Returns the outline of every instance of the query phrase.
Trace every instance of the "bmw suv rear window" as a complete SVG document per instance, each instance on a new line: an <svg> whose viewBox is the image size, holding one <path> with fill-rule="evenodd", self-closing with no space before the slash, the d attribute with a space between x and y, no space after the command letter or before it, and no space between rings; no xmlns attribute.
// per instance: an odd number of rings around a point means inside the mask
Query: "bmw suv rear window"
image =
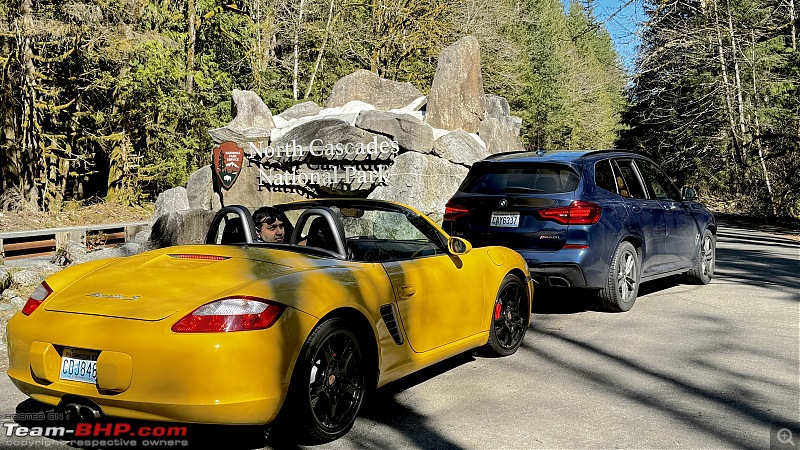
<svg viewBox="0 0 800 450"><path fill-rule="evenodd" d="M497 163L477 162L472 168L458 191L466 193L493 194L536 193L542 193L549 194L575 191L579 181L579 175L569 166L558 164L524 163Z"/></svg>

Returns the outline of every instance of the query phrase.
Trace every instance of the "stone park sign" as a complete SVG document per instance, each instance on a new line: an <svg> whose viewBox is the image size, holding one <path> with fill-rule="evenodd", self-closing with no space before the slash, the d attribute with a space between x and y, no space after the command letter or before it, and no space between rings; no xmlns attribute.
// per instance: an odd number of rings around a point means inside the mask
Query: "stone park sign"
<svg viewBox="0 0 800 450"><path fill-rule="evenodd" d="M229 167L218 154L246 155L248 165L257 167L256 183L259 190L270 189L295 190L307 196L314 196L320 192L326 192L330 195L345 194L362 186L387 185L386 174L394 158L401 151L398 142L381 137L379 142L378 135L374 135L370 142L342 142L340 138L335 142L326 142L318 138L313 139L305 146L296 139L275 146L269 145L267 140L247 142L245 149L240 149L235 142L227 141L220 144L214 149L214 160L219 161L216 167L223 189L232 188L231 175L225 172ZM230 149L224 152L220 149Z"/></svg>
<svg viewBox="0 0 800 450"><path fill-rule="evenodd" d="M166 223L180 224L192 217L208 220L214 215L171 210L166 205L189 205L178 209L214 211L225 205L239 204L254 207L276 204L306 198L350 196L394 201L411 205L440 223L446 202L455 192L473 163L494 153L523 149L519 137L522 119L510 115L508 102L502 97L484 93L478 43L474 37L466 36L442 51L428 98L411 84L386 80L369 71L359 70L338 80L323 108L313 102L300 103L274 116L258 95L250 91L233 90L236 117L226 126L208 131L215 142L213 163L192 174L187 186L170 190L160 195L154 221L164 215L164 223L152 229L172 229ZM159 245L199 242L203 236L182 236L172 230L169 239L159 241Z"/></svg>
<svg viewBox="0 0 800 450"><path fill-rule="evenodd" d="M338 80L324 108L310 102L298 104L275 116L254 92L234 91L233 97L237 114L228 126L210 131L212 138L222 145L238 145L246 157L238 183L229 189L217 189L222 205L241 204L258 206L311 197L350 196L385 199L408 203L440 221L446 202L455 191L472 163L493 153L523 149L518 138L522 120L509 114L508 103L501 97L484 94L477 40L469 35L443 50L430 92L436 98L427 98L411 84L382 79L370 71L360 70Z"/></svg>

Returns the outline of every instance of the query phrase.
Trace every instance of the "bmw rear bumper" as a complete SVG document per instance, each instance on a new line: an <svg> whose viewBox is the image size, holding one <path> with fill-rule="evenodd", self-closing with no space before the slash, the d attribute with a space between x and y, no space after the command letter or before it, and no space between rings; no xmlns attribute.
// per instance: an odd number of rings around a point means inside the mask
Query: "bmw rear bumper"
<svg viewBox="0 0 800 450"><path fill-rule="evenodd" d="M603 260L595 249L590 248L586 249L564 249L556 251L535 251L517 250L526 259L532 278L540 285L559 287L601 288L606 284L608 273L608 262Z"/></svg>
<svg viewBox="0 0 800 450"><path fill-rule="evenodd" d="M586 279L580 266L576 264L563 264L557 263L537 264L536 262L528 261L530 274L533 279L537 284L555 287L586 287Z"/></svg>

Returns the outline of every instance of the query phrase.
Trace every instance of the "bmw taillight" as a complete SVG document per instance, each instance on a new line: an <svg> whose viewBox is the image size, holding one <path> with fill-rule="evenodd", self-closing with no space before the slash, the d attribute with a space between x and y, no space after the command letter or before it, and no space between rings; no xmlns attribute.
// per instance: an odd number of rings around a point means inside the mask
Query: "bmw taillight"
<svg viewBox="0 0 800 450"><path fill-rule="evenodd" d="M42 282L42 284L36 288L29 298L21 311L24 315L28 316L37 309L48 296L52 293L52 289L48 286L46 282Z"/></svg>
<svg viewBox="0 0 800 450"><path fill-rule="evenodd" d="M591 202L577 200L572 202L569 206L543 209L537 211L538 216L543 220L551 220L561 224L570 225L589 225L597 223L601 217L602 208L598 205Z"/></svg>
<svg viewBox="0 0 800 450"><path fill-rule="evenodd" d="M445 207L445 211L443 220L452 221L457 219L461 217L464 217L470 214L470 209L453 203L452 202L448 202Z"/></svg>
<svg viewBox="0 0 800 450"><path fill-rule="evenodd" d="M211 302L200 307L184 317L172 326L172 331L180 333L205 333L243 331L265 329L273 325L284 311L284 306L261 299L248 297L232 297Z"/></svg>

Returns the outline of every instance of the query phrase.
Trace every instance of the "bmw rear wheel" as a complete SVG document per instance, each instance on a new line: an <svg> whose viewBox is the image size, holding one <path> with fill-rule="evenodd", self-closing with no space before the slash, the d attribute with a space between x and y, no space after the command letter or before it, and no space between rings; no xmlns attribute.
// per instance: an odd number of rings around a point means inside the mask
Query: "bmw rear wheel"
<svg viewBox="0 0 800 450"><path fill-rule="evenodd" d="M699 284L704 285L710 282L714 272L715 264L715 235L709 230L705 230L701 244L700 244L694 267L686 273L690 282L694 284Z"/></svg>
<svg viewBox="0 0 800 450"><path fill-rule="evenodd" d="M524 285L517 276L509 274L504 279L500 286L492 312L492 319L489 340L487 346L491 353L496 356L507 356L516 352L524 337L530 316L530 311L528 305L526 289Z"/></svg>
<svg viewBox="0 0 800 450"><path fill-rule="evenodd" d="M295 374L297 406L300 419L314 441L325 442L337 439L347 433L354 423L362 405L367 387L364 358L358 341L355 335L345 327L342 320L332 319L321 324L312 332L303 348Z"/></svg>
<svg viewBox="0 0 800 450"><path fill-rule="evenodd" d="M623 241L618 246L610 263L606 286L600 290L599 297L605 308L610 311L617 312L622 312L630 310L634 303L638 294L640 275L640 260L637 251L630 242Z"/></svg>

